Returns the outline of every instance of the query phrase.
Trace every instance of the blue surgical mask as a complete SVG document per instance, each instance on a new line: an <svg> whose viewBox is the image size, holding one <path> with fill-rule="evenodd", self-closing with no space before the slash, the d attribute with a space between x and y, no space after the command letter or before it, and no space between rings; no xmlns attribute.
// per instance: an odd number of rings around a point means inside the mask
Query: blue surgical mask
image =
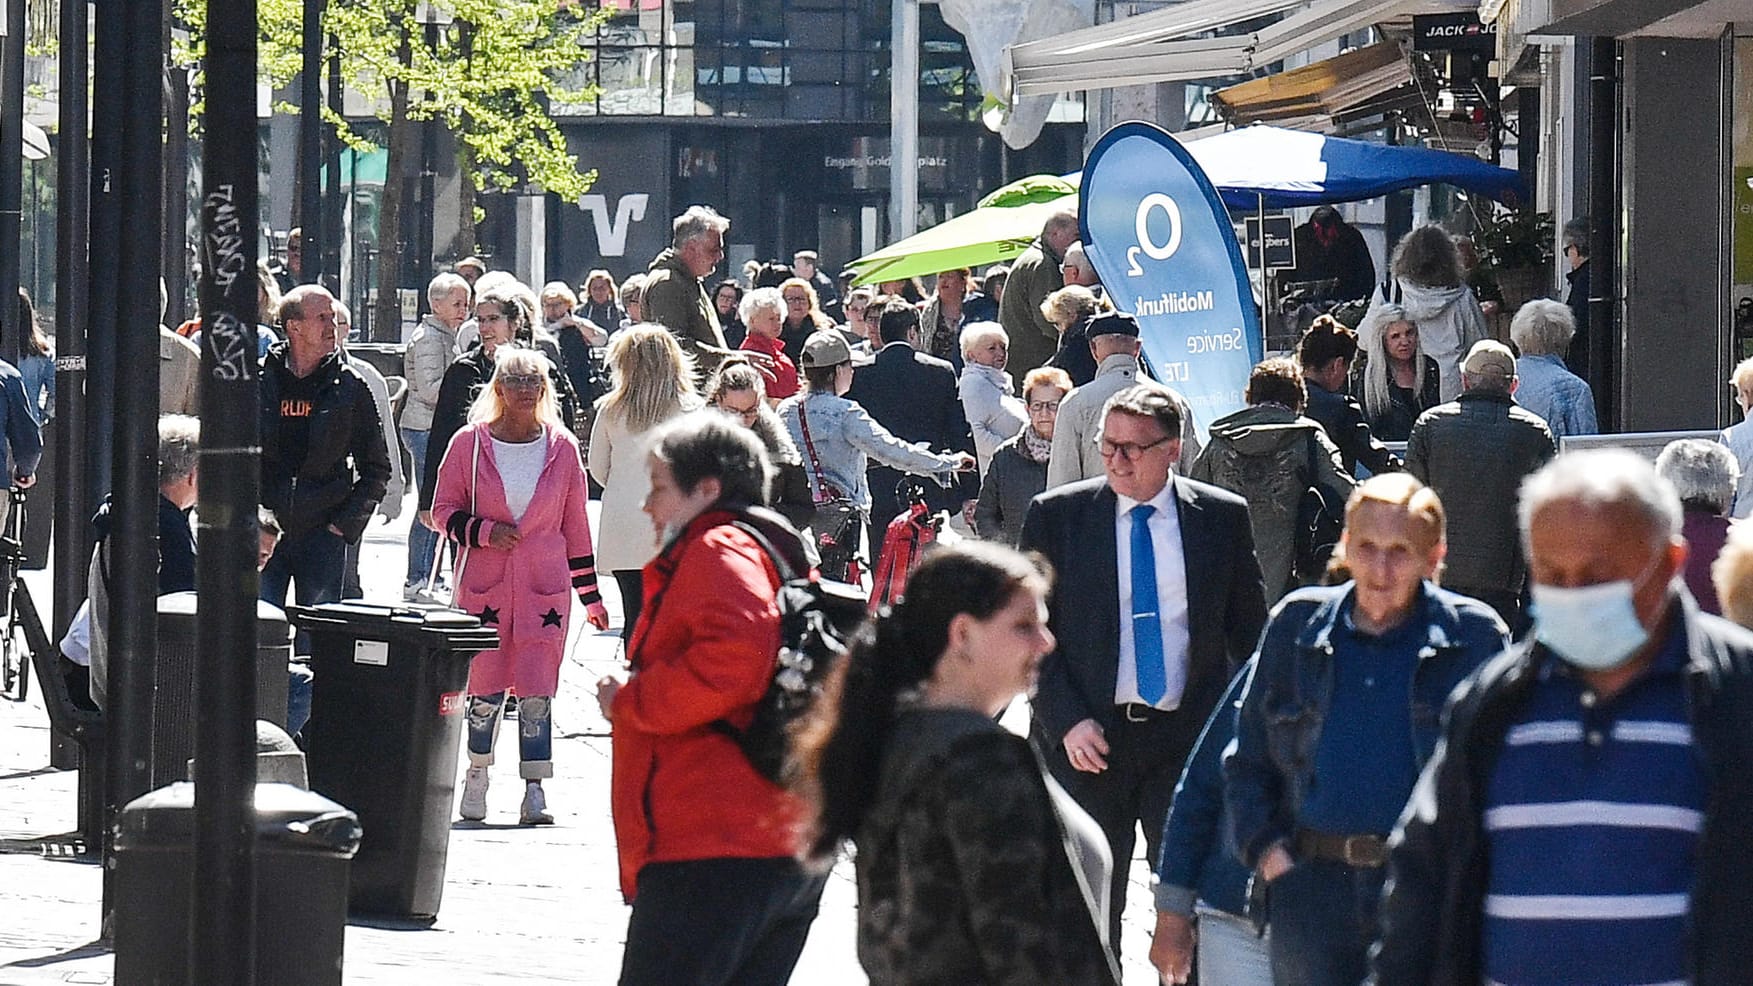
<svg viewBox="0 0 1753 986"><path fill-rule="evenodd" d="M1636 578L1578 587L1557 587L1537 583L1532 586L1532 615L1537 639L1572 666L1591 671L1607 671L1621 666L1649 641L1649 633L1638 618L1634 603L1635 591L1651 569L1647 569Z"/></svg>

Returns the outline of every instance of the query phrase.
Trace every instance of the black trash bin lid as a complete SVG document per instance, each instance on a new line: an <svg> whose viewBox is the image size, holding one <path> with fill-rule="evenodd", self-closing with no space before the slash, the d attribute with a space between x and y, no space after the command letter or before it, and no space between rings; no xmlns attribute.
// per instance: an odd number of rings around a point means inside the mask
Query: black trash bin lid
<svg viewBox="0 0 1753 986"><path fill-rule="evenodd" d="M255 794L258 848L264 849L320 853L351 857L357 851L362 830L356 814L324 796L287 783L257 783ZM128 804L120 814L115 844L116 851L193 847L195 832L195 784L183 780L146 793Z"/></svg>
<svg viewBox="0 0 1753 986"><path fill-rule="evenodd" d="M436 650L477 652L499 647L498 633L495 628L483 626L477 616L459 610L414 608L349 601L308 607L292 606L285 610L296 627L315 633L343 633L353 638L411 644Z"/></svg>

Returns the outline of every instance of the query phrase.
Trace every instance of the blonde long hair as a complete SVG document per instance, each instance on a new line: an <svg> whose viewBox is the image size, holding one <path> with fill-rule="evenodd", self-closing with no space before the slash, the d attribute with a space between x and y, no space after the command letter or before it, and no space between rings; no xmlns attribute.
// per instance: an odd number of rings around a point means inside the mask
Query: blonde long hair
<svg viewBox="0 0 1753 986"><path fill-rule="evenodd" d="M500 390L501 377L510 374L536 374L542 381L542 390L535 409L536 419L546 427L564 429L552 381L553 363L539 351L507 343L497 348L493 374L487 386L483 387L470 407L468 418L470 424L491 424L501 419L507 411Z"/></svg>
<svg viewBox="0 0 1753 986"><path fill-rule="evenodd" d="M672 332L660 325L646 323L632 326L612 337L607 354L614 386L599 405L600 412L617 419L631 431L642 432L681 412L698 408L700 404L695 383L695 360L682 349Z"/></svg>
<svg viewBox="0 0 1753 986"><path fill-rule="evenodd" d="M1391 361L1387 351L1386 335L1390 327L1401 322L1416 323L1399 304L1385 303L1373 307L1358 328L1359 348L1366 354L1360 372L1362 380L1361 397L1367 416L1372 420L1390 410L1392 402L1390 387ZM1413 402L1418 411L1422 411L1424 353L1421 336L1416 345L1412 361L1418 380L1413 387Z"/></svg>

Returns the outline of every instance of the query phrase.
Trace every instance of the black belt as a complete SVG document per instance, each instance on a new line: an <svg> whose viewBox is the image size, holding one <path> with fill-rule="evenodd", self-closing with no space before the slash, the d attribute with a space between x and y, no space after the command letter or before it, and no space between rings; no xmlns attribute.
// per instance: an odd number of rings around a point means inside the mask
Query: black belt
<svg viewBox="0 0 1753 986"><path fill-rule="evenodd" d="M1143 723L1174 714L1174 710L1164 710L1142 703L1123 703L1116 707L1123 720L1134 723Z"/></svg>
<svg viewBox="0 0 1753 986"><path fill-rule="evenodd" d="M1384 838L1374 834L1347 835L1324 833L1311 830L1298 830L1294 842L1296 854L1301 857L1334 860L1356 868L1379 868L1385 865L1388 857Z"/></svg>

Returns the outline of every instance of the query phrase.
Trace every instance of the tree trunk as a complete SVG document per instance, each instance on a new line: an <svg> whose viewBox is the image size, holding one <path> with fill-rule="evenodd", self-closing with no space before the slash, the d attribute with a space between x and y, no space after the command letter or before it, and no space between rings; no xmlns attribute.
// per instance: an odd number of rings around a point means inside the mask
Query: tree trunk
<svg viewBox="0 0 1753 986"><path fill-rule="evenodd" d="M476 210L479 190L474 175L474 155L460 135L468 130L470 122L465 111L456 132L455 140L458 187L457 231L451 245L453 255L459 259L474 254L478 248ZM457 24L458 52L465 64L466 71L473 72L473 49L474 27L466 21Z"/></svg>
<svg viewBox="0 0 1753 986"><path fill-rule="evenodd" d="M408 161L414 158L413 149L415 131L408 117L409 88L405 82L392 82L389 87L391 107L386 175L379 212L377 290L371 334L374 341L400 342L401 310L399 291L401 285L405 246L403 214L406 197L406 179L404 175ZM404 33L398 53L405 63L411 56L408 37Z"/></svg>
<svg viewBox="0 0 1753 986"><path fill-rule="evenodd" d="M458 140L456 144L456 165L458 172L458 189L457 230L451 245L452 254L459 259L475 253L477 249L477 227L475 213L479 190L475 181L473 155L462 141Z"/></svg>

